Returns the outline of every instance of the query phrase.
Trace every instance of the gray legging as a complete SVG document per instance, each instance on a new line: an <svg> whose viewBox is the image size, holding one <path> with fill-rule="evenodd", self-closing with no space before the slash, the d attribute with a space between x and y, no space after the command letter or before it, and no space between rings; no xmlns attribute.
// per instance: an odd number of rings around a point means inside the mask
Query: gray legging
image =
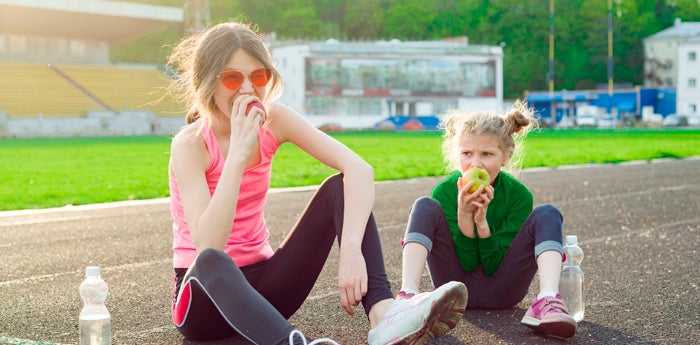
<svg viewBox="0 0 700 345"><path fill-rule="evenodd" d="M175 286L173 298L173 319L178 329L187 339L198 340L222 339L240 335L256 344L288 344L289 333L295 328L286 320L301 307L314 285L326 261L336 237L340 244L343 219L344 198L342 173L328 178L319 188L292 230L285 244L276 251L271 258L248 266L237 267L232 259L223 252L212 249L203 250L194 262L189 276L185 278L186 268L175 268ZM368 282L368 293L361 299L366 314L372 305L381 300L394 297L385 272L382 250L374 217L370 215L365 231L361 248L367 266ZM183 291L181 299L176 300L181 287Z"/></svg>
<svg viewBox="0 0 700 345"><path fill-rule="evenodd" d="M428 249L428 266L433 285L437 287L451 281L461 281L468 287L468 309L496 309L511 308L522 300L527 293L537 268L536 257L544 251L553 250L563 253L562 240L562 226L563 218L559 210L551 205L542 205L535 208L518 232L499 267L493 275L487 277L480 264L474 272L468 272L462 268L457 258L451 233L439 203L429 197L422 197L415 201L411 210L403 243L418 242Z"/></svg>

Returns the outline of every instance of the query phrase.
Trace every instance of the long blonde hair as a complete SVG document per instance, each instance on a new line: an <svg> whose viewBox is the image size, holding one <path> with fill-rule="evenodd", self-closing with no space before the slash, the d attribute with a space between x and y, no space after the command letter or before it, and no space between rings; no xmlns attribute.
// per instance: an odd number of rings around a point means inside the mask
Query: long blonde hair
<svg viewBox="0 0 700 345"><path fill-rule="evenodd" d="M513 107L501 114L493 112L465 112L457 110L449 111L441 122L441 126L444 130L444 136L442 144L442 153L447 167L450 171L459 169L460 141L463 134L470 133L477 135L496 135L499 139L500 149L511 157L504 170L515 173L521 168L523 154L523 141L529 131L539 126L532 110L528 108L525 102L521 100L515 100Z"/></svg>
<svg viewBox="0 0 700 345"><path fill-rule="evenodd" d="M273 59L262 38L250 25L234 22L228 22L215 25L206 30L200 31L186 37L176 46L169 57L168 66L178 74L171 84L169 91L176 97L185 101L188 107L185 123L189 124L195 121L204 114L216 114L217 110L214 95L219 80L217 76L225 67L232 54L238 49L242 49L272 71L272 80L263 103L268 105L275 101L279 96L282 90L282 84L280 76L274 67Z"/></svg>

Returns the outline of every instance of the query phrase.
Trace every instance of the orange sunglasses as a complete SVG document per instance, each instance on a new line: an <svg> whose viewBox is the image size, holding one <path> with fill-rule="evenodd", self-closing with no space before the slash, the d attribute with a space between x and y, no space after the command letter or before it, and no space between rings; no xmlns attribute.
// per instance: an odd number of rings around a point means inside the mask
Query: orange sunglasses
<svg viewBox="0 0 700 345"><path fill-rule="evenodd" d="M226 70L217 76L225 87L229 89L237 89L242 85L246 76L242 72L235 70ZM262 67L254 70L248 73L247 77L255 87L263 87L268 84L271 78L272 72L269 68Z"/></svg>

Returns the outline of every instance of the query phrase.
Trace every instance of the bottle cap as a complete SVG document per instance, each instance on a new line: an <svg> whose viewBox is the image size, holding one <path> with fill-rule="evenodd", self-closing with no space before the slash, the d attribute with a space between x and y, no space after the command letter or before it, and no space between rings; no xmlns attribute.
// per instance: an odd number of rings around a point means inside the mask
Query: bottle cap
<svg viewBox="0 0 700 345"><path fill-rule="evenodd" d="M566 244L569 244L574 245L572 244L577 244L577 236L575 235L567 235L566 238Z"/></svg>
<svg viewBox="0 0 700 345"><path fill-rule="evenodd" d="M85 268L85 273L87 277L96 277L100 275L100 267L96 266L89 266Z"/></svg>

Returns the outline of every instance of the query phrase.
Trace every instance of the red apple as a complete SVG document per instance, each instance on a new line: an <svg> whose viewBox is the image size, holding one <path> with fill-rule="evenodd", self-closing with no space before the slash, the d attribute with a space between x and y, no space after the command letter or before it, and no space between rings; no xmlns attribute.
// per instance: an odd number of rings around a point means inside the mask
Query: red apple
<svg viewBox="0 0 700 345"><path fill-rule="evenodd" d="M464 172L462 178L463 180L462 185L464 185L469 181L473 181L473 184L468 191L470 193L474 192L481 186L487 187L490 183L490 177L488 173L485 169L477 167L471 167Z"/></svg>
<svg viewBox="0 0 700 345"><path fill-rule="evenodd" d="M265 107L264 106L261 102L257 101L252 101L254 102L249 103L246 110L246 113L249 113L254 106L257 107L262 110L265 111Z"/></svg>

